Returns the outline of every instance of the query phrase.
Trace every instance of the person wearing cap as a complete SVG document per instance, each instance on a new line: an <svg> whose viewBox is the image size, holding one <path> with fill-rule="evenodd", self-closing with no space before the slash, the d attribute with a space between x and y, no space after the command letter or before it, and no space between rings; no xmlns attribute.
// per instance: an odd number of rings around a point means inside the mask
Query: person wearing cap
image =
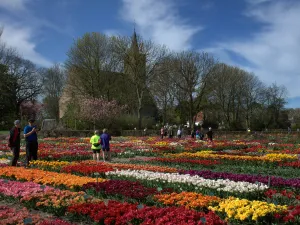
<svg viewBox="0 0 300 225"><path fill-rule="evenodd" d="M100 134L99 130L97 130L93 133L95 134L91 137L90 142L92 144L91 148L93 152L93 160L97 161L98 162L99 162L101 146L101 141Z"/></svg>
<svg viewBox="0 0 300 225"><path fill-rule="evenodd" d="M26 161L25 166L27 167L29 166L29 162L33 159L33 160L37 160L38 143L37 130L36 126L34 124L35 120L33 119L31 119L27 121L29 123L24 129L24 135L26 142Z"/></svg>
<svg viewBox="0 0 300 225"><path fill-rule="evenodd" d="M107 157L108 161L112 160L111 159L110 148L110 143L109 143L111 139L111 136L108 134L107 129L103 129L103 134L101 136L102 152L103 160L104 162Z"/></svg>
<svg viewBox="0 0 300 225"><path fill-rule="evenodd" d="M15 122L14 120L14 126L10 131L9 141L8 145L11 149L13 153L13 157L11 165L13 166L17 166L17 162L19 158L20 150L20 130L21 132L20 124L20 120L16 120Z"/></svg>

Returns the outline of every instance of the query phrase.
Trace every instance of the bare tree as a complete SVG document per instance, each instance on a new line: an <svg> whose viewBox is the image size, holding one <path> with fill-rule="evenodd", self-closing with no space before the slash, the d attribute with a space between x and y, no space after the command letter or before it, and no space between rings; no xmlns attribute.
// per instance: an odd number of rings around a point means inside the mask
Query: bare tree
<svg viewBox="0 0 300 225"><path fill-rule="evenodd" d="M48 116L57 120L59 119L59 101L62 95L66 79L66 74L64 69L58 64L56 64L50 68L46 69L44 69L42 73L43 75L43 92L42 94L44 98L43 101L45 105L45 110Z"/></svg>
<svg viewBox="0 0 300 225"><path fill-rule="evenodd" d="M119 57L112 51L114 38L98 33L86 33L82 38L78 38L67 53L68 58L65 64L68 75L68 84L71 89L78 94L85 96L95 97L104 97L108 100L112 99L111 93L115 85L115 83L122 69L120 57ZM113 72L117 72L114 75Z"/></svg>
<svg viewBox="0 0 300 225"><path fill-rule="evenodd" d="M170 61L168 57L166 57L156 68L154 72L153 82L151 83L150 88L151 93L155 100L157 105L161 112L163 123L164 124L169 121L168 113L168 109L170 110L169 111L174 109L175 98L176 94L175 92L176 90L175 83L173 79L172 72L170 69ZM171 115L169 116L173 116L175 115Z"/></svg>
<svg viewBox="0 0 300 225"><path fill-rule="evenodd" d="M42 87L41 79L40 75L40 71L31 61L27 60L26 60L18 56L15 56L8 67L9 67L9 73L13 78L15 81L14 86L14 90L16 94L17 98L16 106L17 110L17 115L19 115L19 111L21 103L25 102L23 101L33 100L41 93Z"/></svg>
<svg viewBox="0 0 300 225"><path fill-rule="evenodd" d="M185 52L175 53L172 60L171 67L174 77L174 81L177 87L181 92L181 96L186 97L188 105L189 123L192 128L194 128L195 119L195 115L199 112L202 100L208 84L209 78L212 73L214 68L215 62L214 58L208 54L204 52L200 53L191 51L183 51Z"/></svg>
<svg viewBox="0 0 300 225"><path fill-rule="evenodd" d="M268 87L264 90L263 109L264 109L263 118L264 124L266 128L272 127L277 128L279 124L279 119L281 111L283 110L286 103L287 91L287 89L283 86L279 86L275 83L272 84L272 85Z"/></svg>

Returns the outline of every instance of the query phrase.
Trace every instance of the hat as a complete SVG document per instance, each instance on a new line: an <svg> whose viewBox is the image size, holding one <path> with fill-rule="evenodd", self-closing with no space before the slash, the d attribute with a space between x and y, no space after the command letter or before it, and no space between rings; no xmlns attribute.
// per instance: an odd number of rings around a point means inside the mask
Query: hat
<svg viewBox="0 0 300 225"><path fill-rule="evenodd" d="M14 125L16 125L20 124L20 120L15 120L14 123Z"/></svg>

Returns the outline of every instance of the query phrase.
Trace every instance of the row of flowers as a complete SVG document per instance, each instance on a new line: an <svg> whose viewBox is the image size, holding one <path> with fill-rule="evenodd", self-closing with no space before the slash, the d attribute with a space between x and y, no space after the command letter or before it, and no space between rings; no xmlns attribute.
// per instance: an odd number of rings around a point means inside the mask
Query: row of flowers
<svg viewBox="0 0 300 225"><path fill-rule="evenodd" d="M200 160L190 159L174 158L154 158L148 161L153 162L159 162L173 164L173 163L180 164L194 164L206 166L209 166L221 164L221 162L216 160Z"/></svg>
<svg viewBox="0 0 300 225"><path fill-rule="evenodd" d="M196 176L202 177L208 179L228 179L234 181L243 181L251 183L254 183L259 182L270 186L281 187L285 187L287 186L296 188L300 188L300 178L287 179L279 177L269 176L256 175L244 174L237 174L226 172L215 172L208 170L201 171L193 170L182 170L178 172L181 174L188 174L192 176Z"/></svg>
<svg viewBox="0 0 300 225"><path fill-rule="evenodd" d="M66 161L51 161L38 160L30 162L31 166L36 167L41 169L54 170L69 173L76 173L86 175L92 175L95 173L104 173L110 171L126 169L137 170L145 170L157 172L167 172L171 173L173 172L177 172L176 168L167 167L163 166L145 165L126 164L120 163L113 163L97 162L88 160L80 162L75 162L71 163Z"/></svg>
<svg viewBox="0 0 300 225"><path fill-rule="evenodd" d="M51 213L55 215L60 216L64 215L67 207L73 205L77 204L95 202L101 201L89 195L82 191L78 192L73 192L68 190L64 190L56 189L52 187L40 185L32 182L26 182L12 181L0 179L0 195L6 197L10 197L16 200L21 202L29 208L38 208Z"/></svg>
<svg viewBox="0 0 300 225"><path fill-rule="evenodd" d="M250 183L248 182L234 181L219 179L215 180L205 179L196 175L191 177L189 174L167 173L162 173L140 170L122 170L120 171L114 171L106 172L106 175L115 178L133 178L139 180L150 182L174 184L175 187L183 189L186 184L190 189L197 190L201 190L206 188L215 190L216 191L222 191L232 193L258 193L267 189L268 189L268 186L260 183L256 184Z"/></svg>
<svg viewBox="0 0 300 225"><path fill-rule="evenodd" d="M227 223L223 221L215 214L211 211L207 213L194 211L195 210L189 210L183 207L171 207L159 208L152 206L147 206L135 204L123 203L118 202L114 201L106 201L108 202L92 203L76 205L68 207L68 213L79 219L88 216L91 220L100 224L112 224L119 225L132 224L163 225L167 224L178 225L222 225Z"/></svg>
<svg viewBox="0 0 300 225"><path fill-rule="evenodd" d="M292 161L298 160L298 156L295 154L280 154L272 153L261 156L247 156L241 155L243 156L235 155L226 155L214 154L210 151L199 151L201 152L192 153L186 152L174 154L166 154L166 156L168 156L172 158L196 158L215 159L236 160L241 162L246 161L256 161L271 162Z"/></svg>
<svg viewBox="0 0 300 225"><path fill-rule="evenodd" d="M14 224L18 225L25 224L49 225L72 225L72 224L66 221L60 219L50 218L44 218L44 216L42 216L36 213L31 213L25 208L18 209L16 208L5 206L0 206L0 224Z"/></svg>
<svg viewBox="0 0 300 225"><path fill-rule="evenodd" d="M222 200L218 205L214 207L210 206L209 209L210 209L221 214L224 214L226 218L243 221L247 220L250 221L262 221L266 223L273 222L275 217L278 217L273 214L279 214L287 210L287 206L276 205L272 203L270 204L266 202L260 201L250 201L246 199L242 199L232 197Z"/></svg>
<svg viewBox="0 0 300 225"><path fill-rule="evenodd" d="M103 198L120 196L121 200L126 199L126 200L131 199L133 199L139 202L146 202L147 199L151 201L153 196L158 194L161 193L169 193L173 191L172 189L153 188L147 187L146 187L139 182L135 182L126 180L110 180L100 183L95 183L97 182L90 183L83 185L82 190L93 195L103 197Z"/></svg>
<svg viewBox="0 0 300 225"><path fill-rule="evenodd" d="M100 178L96 180L95 178L85 177L73 175L65 173L61 173L45 171L37 169L27 169L20 167L3 167L1 168L0 169L0 176L5 177L13 178L17 180L20 180L33 181L33 182L47 185L60 186L65 186L72 189L80 187L85 184L89 182L101 182L106 180Z"/></svg>

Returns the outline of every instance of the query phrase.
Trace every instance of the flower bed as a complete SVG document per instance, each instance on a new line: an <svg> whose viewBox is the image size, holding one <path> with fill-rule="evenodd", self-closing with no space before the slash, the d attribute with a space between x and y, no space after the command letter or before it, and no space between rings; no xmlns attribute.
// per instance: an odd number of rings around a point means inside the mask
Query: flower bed
<svg viewBox="0 0 300 225"><path fill-rule="evenodd" d="M214 172L206 170L204 171L187 170L183 170L178 173L183 174L188 174L194 176L196 175L207 179L228 179L234 181L243 181L253 183L259 182L265 184L272 186L279 187L285 187L285 186L289 187L300 188L300 178L290 179L285 179L280 177L266 176L257 175L241 174L235 174L227 172Z"/></svg>
<svg viewBox="0 0 300 225"><path fill-rule="evenodd" d="M134 199L140 202L146 200L146 198L151 198L153 195L161 193L169 192L172 190L162 189L144 187L141 183L137 182L118 180L110 180L100 183L88 183L84 185L82 187L84 191L92 191L93 194L103 197L116 196L122 196L122 198L126 198Z"/></svg>
<svg viewBox="0 0 300 225"><path fill-rule="evenodd" d="M85 218L87 215L91 220L100 224L137 224L160 225L170 224L179 225L183 225L187 224L192 225L200 225L204 224L209 225L219 225L226 224L226 222L222 221L219 217L212 212L206 213L202 212L198 212L181 207L168 207L162 208L150 207L141 205L125 203L121 203L113 201L108 201L107 203L103 202L94 204L84 204L72 206L68 208L69 214L77 218Z"/></svg>
<svg viewBox="0 0 300 225"><path fill-rule="evenodd" d="M219 180L213 180L205 179L201 177L197 176L183 175L176 173L158 173L147 171L139 170L135 171L127 170L117 171L108 172L105 174L114 178L123 177L125 178L130 177L139 180L154 181L158 183L167 183L174 184L174 186L178 188L182 188L181 184L186 185L190 187L195 190L200 190L204 188L214 189L218 191L241 193L245 193L258 192L268 189L268 186L261 184L254 184L247 182L238 182L227 180L217 179Z"/></svg>
<svg viewBox="0 0 300 225"><path fill-rule="evenodd" d="M209 207L207 206L212 206L216 204L221 201L221 198L214 196L206 196L198 193L190 192L182 192L180 193L162 194L153 196L155 197L153 198L164 205L171 206L177 206L175 205L181 206L185 206L186 208L193 209L201 209Z"/></svg>
<svg viewBox="0 0 300 225"><path fill-rule="evenodd" d="M89 182L96 182L97 180L93 178L87 177L82 177L65 173L60 173L45 171L37 169L26 169L19 167L3 167L1 168L0 169L0 176L13 178L17 180L21 180L32 181L36 183L52 185L57 186L63 185L69 188L75 188L80 187L85 184ZM106 181L103 179L99 178L98 182Z"/></svg>

